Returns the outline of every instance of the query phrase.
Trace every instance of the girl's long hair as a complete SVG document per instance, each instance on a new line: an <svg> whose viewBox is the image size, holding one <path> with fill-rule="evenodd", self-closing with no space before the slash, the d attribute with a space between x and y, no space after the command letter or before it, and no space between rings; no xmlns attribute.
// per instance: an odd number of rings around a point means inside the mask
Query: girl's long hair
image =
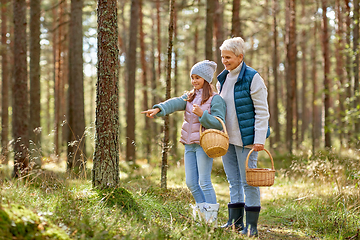
<svg viewBox="0 0 360 240"><path fill-rule="evenodd" d="M213 94L214 90L214 86L206 81L204 81L203 89L202 94L202 98L201 105L205 103ZM186 101L192 102L194 99L196 95L195 89L192 89L192 90L188 92L188 97Z"/></svg>

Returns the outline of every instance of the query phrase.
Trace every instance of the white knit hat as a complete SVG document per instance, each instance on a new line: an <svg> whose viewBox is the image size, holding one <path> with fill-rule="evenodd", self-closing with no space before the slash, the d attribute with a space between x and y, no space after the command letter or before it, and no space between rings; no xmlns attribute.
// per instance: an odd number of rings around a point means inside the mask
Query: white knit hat
<svg viewBox="0 0 360 240"><path fill-rule="evenodd" d="M195 64L192 68L190 72L190 78L191 76L191 75L195 74L199 76L205 80L209 83L211 83L212 80L217 67L217 65L215 62L207 60L205 60Z"/></svg>

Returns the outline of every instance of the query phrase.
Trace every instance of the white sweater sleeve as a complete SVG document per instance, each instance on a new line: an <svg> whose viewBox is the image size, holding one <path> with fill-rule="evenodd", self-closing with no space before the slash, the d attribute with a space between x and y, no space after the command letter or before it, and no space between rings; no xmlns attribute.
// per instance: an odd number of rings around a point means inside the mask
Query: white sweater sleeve
<svg viewBox="0 0 360 240"><path fill-rule="evenodd" d="M268 124L270 116L269 111L267 97L268 95L267 88L261 76L258 73L254 75L250 88L250 92L253 102L255 110L255 131L254 144L265 144L267 130L268 128Z"/></svg>

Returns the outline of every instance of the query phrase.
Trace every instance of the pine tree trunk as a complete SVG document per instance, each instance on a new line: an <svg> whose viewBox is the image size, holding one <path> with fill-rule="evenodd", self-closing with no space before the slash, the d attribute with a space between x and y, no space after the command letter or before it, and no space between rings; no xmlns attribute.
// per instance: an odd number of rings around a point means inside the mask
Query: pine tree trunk
<svg viewBox="0 0 360 240"><path fill-rule="evenodd" d="M352 58L353 54L351 48L351 16L350 18L351 12L350 1L348 0L344 0L345 4L345 9L346 14L345 21L346 30L345 31L346 35L345 40L346 38L346 59L345 63L346 75L347 82L345 83L347 86L345 94L347 98L351 99L352 95L352 68L351 70L352 62ZM351 145L352 131L353 131L352 124L351 122L346 122L347 128L347 136L346 134L347 141L347 145L350 146ZM350 104L346 104L346 106L347 110L351 110L352 106Z"/></svg>
<svg viewBox="0 0 360 240"><path fill-rule="evenodd" d="M170 16L169 31L169 35L167 55L167 66L166 89L166 99L170 99L171 97L171 74L172 52L173 44L174 22L174 4L175 0L170 0ZM161 175L161 188L167 188L167 175L168 161L167 154L169 150L169 116L165 116L164 125L164 137L162 154Z"/></svg>
<svg viewBox="0 0 360 240"><path fill-rule="evenodd" d="M0 164L8 164L9 158L9 151L8 147L9 135L9 110L8 112L9 104L9 73L8 54L9 56L8 50L7 37L6 35L8 30L7 27L7 14L8 8L7 6L8 0L1 0L1 47L2 45L1 54L1 68L2 72L1 74L2 78L1 91L1 143Z"/></svg>
<svg viewBox="0 0 360 240"><path fill-rule="evenodd" d="M242 37L241 35L241 31L240 14L241 0L233 0L232 9L232 21L231 36L234 37Z"/></svg>
<svg viewBox="0 0 360 240"><path fill-rule="evenodd" d="M67 164L67 170L76 173L80 172L85 173L86 166L85 145L85 128L84 105L83 69L83 47L82 16L83 0L71 0L71 11L69 35L69 69L68 82L69 86L68 91L68 112L67 117L69 129L68 130L68 139L67 157L68 155Z"/></svg>
<svg viewBox="0 0 360 240"><path fill-rule="evenodd" d="M286 8L286 12L288 16L286 18L287 25L286 30L286 45L287 51L286 56L287 60L286 81L287 88L286 121L287 119L286 136L287 148L290 153L292 153L293 145L293 129L294 113L295 109L294 109L296 94L296 64L297 60L296 41L296 13L295 0L287 0Z"/></svg>
<svg viewBox="0 0 360 240"><path fill-rule="evenodd" d="M330 109L331 105L330 100L330 75L329 77L330 71L330 64L329 49L328 26L328 20L326 15L327 11L327 4L326 0L322 0L322 8L323 12L322 15L323 19L322 38L323 53L324 65L324 103L325 123L324 127L325 131L325 147L330 149L331 145L331 128Z"/></svg>
<svg viewBox="0 0 360 240"><path fill-rule="evenodd" d="M28 100L28 88L27 57L26 18L26 4L25 0L13 0L14 18L14 82L12 88L13 99L12 124L14 143L13 149L14 151L14 176L19 177L23 175L28 171L29 163L29 158L28 151L29 147L28 136L29 107Z"/></svg>
<svg viewBox="0 0 360 240"><path fill-rule="evenodd" d="M206 3L206 17L205 44L205 58L208 60L213 60L213 23L215 8L215 4L213 0L207 0Z"/></svg>
<svg viewBox="0 0 360 240"><path fill-rule="evenodd" d="M308 78L307 71L308 73L307 66L308 62L306 61L307 53L307 48L306 44L308 40L307 32L304 28L302 31L301 47L302 55L301 63L302 81L301 102L301 129L300 134L299 143L303 142L305 137L305 132L308 127L308 123L309 115L307 109L307 94L308 84L307 80ZM306 21L305 14L306 14L305 5L305 0L302 0L301 3L302 7L301 11L302 19ZM303 22L304 27L306 24L306 22Z"/></svg>
<svg viewBox="0 0 360 240"><path fill-rule="evenodd" d="M128 76L127 83L127 90L128 94L126 102L127 102L127 118L126 139L127 143L126 145L127 149L126 154L126 161L136 161L135 146L135 97L136 65L136 53L137 43L138 29L139 7L139 0L132 0L131 7L130 33L129 36L129 45L127 57L127 72Z"/></svg>
<svg viewBox="0 0 360 240"><path fill-rule="evenodd" d="M148 105L147 76L147 69L145 52L146 52L144 40L145 36L143 28L143 15L142 11L143 7L143 2L144 1L140 0L139 9L139 24L140 46L140 50L141 48L140 55L142 71L142 80L143 92L142 90L143 96L143 102L142 109L148 109ZM150 163L151 149L151 141L150 137L151 137L150 119L144 115L144 119L145 123L143 133L145 135L144 139L144 143L145 149L144 158L146 158L148 163Z"/></svg>
<svg viewBox="0 0 360 240"><path fill-rule="evenodd" d="M34 164L36 168L41 168L41 131L40 112L41 108L40 103L40 92L41 94L40 85L40 13L41 11L40 6L41 0L31 0L30 3L30 107L31 105L29 124L29 136L31 141L30 148L30 152L32 164Z"/></svg>
<svg viewBox="0 0 360 240"><path fill-rule="evenodd" d="M278 106L279 100L278 98L279 94L279 86L278 81L279 83L278 70L278 42L277 21L276 16L278 12L277 0L273 0L273 50L274 48L273 57L273 62L272 60L273 66L274 81L273 106L273 115L272 113L271 117L273 120L274 131L275 135L274 139L274 143L276 143L280 142L280 131L279 114L279 110Z"/></svg>
<svg viewBox="0 0 360 240"><path fill-rule="evenodd" d="M317 46L317 21L315 20L314 24L313 33L314 41L314 45L312 46L311 57L312 68L311 72L312 86L312 152L314 156L316 149L319 145L319 141L320 135L318 132L319 128L319 108L316 103L317 99L316 96L318 95L317 76L317 56L316 52Z"/></svg>
<svg viewBox="0 0 360 240"><path fill-rule="evenodd" d="M360 91L359 70L359 63L360 63L359 59L360 52L359 54L360 49L359 44L359 24L360 26L359 20L360 22L359 13L359 0L353 0L354 9L353 12L353 25L354 23L353 30L353 44L354 60L353 64L354 78L354 96L358 96L354 98L354 107L358 112L360 109L360 94L359 89ZM356 119L355 120L355 127L354 131L355 135L355 139L354 140L357 148L359 148L360 146L360 119L358 118Z"/></svg>
<svg viewBox="0 0 360 240"><path fill-rule="evenodd" d="M344 36L343 29L343 16L341 10L340 0L336 0L335 3L336 23L337 21L336 27L336 31L337 39L335 51L336 61L336 73L339 80L338 83L339 89L339 93L338 100L339 98L338 119L338 129L340 133L339 137L341 148L344 143L345 123L344 125L345 113L345 95L343 90L345 90L344 79L344 73L343 69L344 65L344 49L343 34Z"/></svg>
<svg viewBox="0 0 360 240"><path fill-rule="evenodd" d="M222 44L224 40L223 21L223 12L224 6L218 1L220 0L215 0L215 4L216 8L214 20L215 31L216 41L216 58L217 68L216 75L220 74L223 69L222 67L221 52L219 49ZM216 81L215 83L212 84L216 84Z"/></svg>
<svg viewBox="0 0 360 240"><path fill-rule="evenodd" d="M117 0L98 0L98 9L97 13L98 19L98 61L97 66L98 72L96 94L96 115L95 128L96 128L93 173L93 178L92 182L93 186L101 189L118 186L119 181L119 146L118 141L119 131L118 127L119 119L119 105L118 82L118 72L119 68L118 55L119 50L117 45L118 41L117 10Z"/></svg>

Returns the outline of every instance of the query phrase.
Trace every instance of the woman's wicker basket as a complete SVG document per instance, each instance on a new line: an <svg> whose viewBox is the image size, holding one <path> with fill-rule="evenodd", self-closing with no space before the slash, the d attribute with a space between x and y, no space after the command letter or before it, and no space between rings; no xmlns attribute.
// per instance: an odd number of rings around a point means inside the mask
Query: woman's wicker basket
<svg viewBox="0 0 360 240"><path fill-rule="evenodd" d="M220 121L223 127L224 132L221 131L216 129L208 129L204 131L202 131L202 127L200 124L200 144L204 150L207 155L211 158L219 157L225 155L228 149L229 145L229 139L226 128L224 123L220 118L216 117L215 118Z"/></svg>
<svg viewBox="0 0 360 240"><path fill-rule="evenodd" d="M272 165L272 169L248 168L248 163L250 155L254 150L252 148L248 155L246 161L246 166L245 164L246 170L246 180L248 185L258 187L271 186L274 184L275 172L273 159L269 151L265 149L264 150L269 156L271 160Z"/></svg>

